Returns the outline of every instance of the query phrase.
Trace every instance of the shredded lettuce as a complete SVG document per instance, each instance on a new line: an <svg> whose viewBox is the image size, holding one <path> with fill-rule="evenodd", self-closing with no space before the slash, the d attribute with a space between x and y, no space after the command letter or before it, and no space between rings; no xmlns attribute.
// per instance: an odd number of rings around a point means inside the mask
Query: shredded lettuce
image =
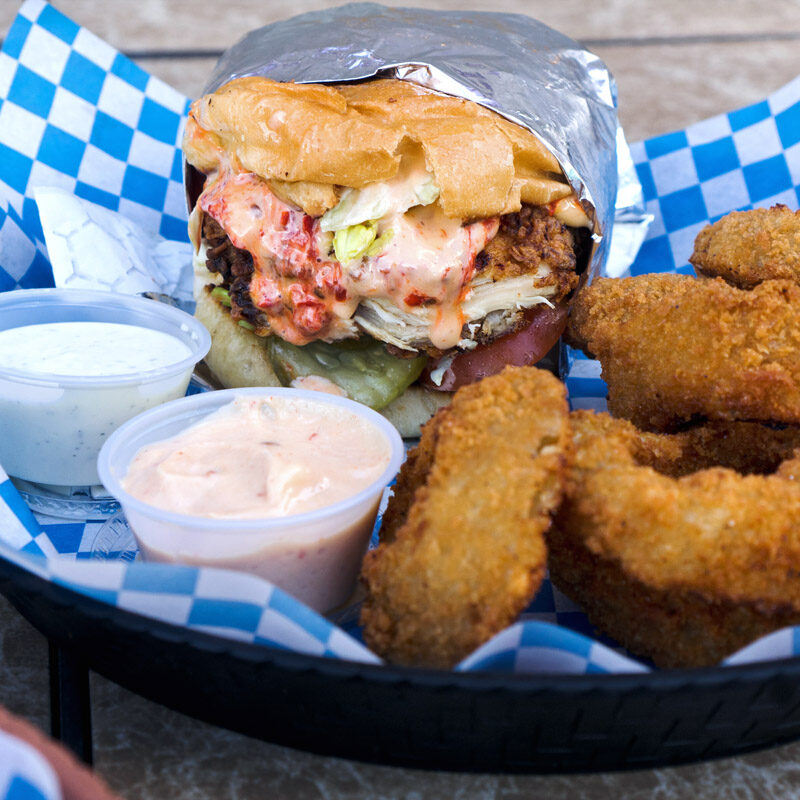
<svg viewBox="0 0 800 800"><path fill-rule="evenodd" d="M426 181L417 186L416 191L416 197L419 202L414 205L428 205L433 203L438 199L440 192L438 186L434 183L433 176L429 176Z"/></svg>
<svg viewBox="0 0 800 800"><path fill-rule="evenodd" d="M360 189L346 188L342 193L339 203L320 218L320 231L333 234L333 247L336 259L342 263L347 263L365 256L373 256L379 254L395 235L391 229L385 230L378 236L377 229L379 221L395 214L403 214L410 208L435 202L439 196L439 189L434 182L433 177L422 165L417 164L403 170L389 181L368 184Z"/></svg>
<svg viewBox="0 0 800 800"><path fill-rule="evenodd" d="M418 173L409 176L403 176L388 182L378 182L367 185L360 189L346 188L342 193L339 203L323 215L320 220L321 231L337 231L373 220L377 220L391 213L403 213L414 206L428 205L436 201L439 195L439 190L430 173L424 171L421 181Z"/></svg>
<svg viewBox="0 0 800 800"><path fill-rule="evenodd" d="M390 211L387 193L379 190L381 187L369 187L359 190L348 188L343 191L339 203L333 208L328 210L320 219L320 230L325 231L338 231L349 228L373 219L378 219Z"/></svg>
<svg viewBox="0 0 800 800"><path fill-rule="evenodd" d="M346 263L360 258L365 255L370 256L378 255L392 239L395 232L391 229L385 230L381 235L377 237L377 223L373 219L363 224L354 225L336 232L333 239L334 252L337 260L341 263Z"/></svg>
<svg viewBox="0 0 800 800"><path fill-rule="evenodd" d="M211 292L212 297L214 297L223 305L230 308L232 304L231 298L228 290L221 286L216 286Z"/></svg>
<svg viewBox="0 0 800 800"><path fill-rule="evenodd" d="M369 248L376 238L376 224L371 221L366 224L356 224L336 231L333 241L335 256L340 263L347 263L361 257Z"/></svg>
<svg viewBox="0 0 800 800"><path fill-rule="evenodd" d="M365 253L368 256L375 256L382 252L394 236L394 231L391 229L387 229L370 244Z"/></svg>

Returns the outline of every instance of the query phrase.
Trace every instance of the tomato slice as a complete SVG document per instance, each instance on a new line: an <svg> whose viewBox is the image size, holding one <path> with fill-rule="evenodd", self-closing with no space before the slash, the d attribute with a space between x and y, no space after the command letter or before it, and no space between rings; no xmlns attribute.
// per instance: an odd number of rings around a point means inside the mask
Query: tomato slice
<svg viewBox="0 0 800 800"><path fill-rule="evenodd" d="M535 364L544 357L558 339L565 327L567 315L566 303L552 308L543 304L525 313L529 323L526 327L494 341L487 345L481 345L472 350L458 353L444 371L441 381L438 385L431 380L430 375L448 356L427 366L420 380L426 388L442 391L452 391L499 372L507 365L524 366Z"/></svg>

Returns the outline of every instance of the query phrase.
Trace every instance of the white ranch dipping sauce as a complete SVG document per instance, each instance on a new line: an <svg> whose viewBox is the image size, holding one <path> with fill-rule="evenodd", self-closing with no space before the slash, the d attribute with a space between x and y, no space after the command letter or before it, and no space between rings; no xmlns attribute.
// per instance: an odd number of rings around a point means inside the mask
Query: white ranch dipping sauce
<svg viewBox="0 0 800 800"><path fill-rule="evenodd" d="M392 449L387 437L370 422L342 407L295 397L241 396L171 439L143 446L133 458L121 485L130 495L156 508L216 521L213 527L200 519L185 527L127 508L126 512L145 560L223 567L258 574L320 611L327 611L347 600L353 588L373 525L383 486L376 483L392 460ZM356 506L331 515L321 514L302 524L293 522L293 516L325 508L375 485L375 493ZM249 523L267 519L263 529ZM274 525L276 517L285 518L285 525ZM231 520L230 525L220 527L217 520Z"/></svg>
<svg viewBox="0 0 800 800"><path fill-rule="evenodd" d="M166 370L191 355L189 346L173 335L140 326L116 323L77 321L34 324L0 331L0 419L2 423L2 465L8 474L38 483L66 486L99 484L96 466L97 454L106 437L122 423L144 410L184 394L192 368L178 372ZM5 370L19 370L26 375L14 376ZM122 378L136 374L137 380Z"/></svg>
<svg viewBox="0 0 800 800"><path fill-rule="evenodd" d="M95 377L100 376L115 376L143 372L177 363L192 354L190 348L176 337L158 330L117 323L73 321L35 324L0 331L0 367L54 375Z"/></svg>

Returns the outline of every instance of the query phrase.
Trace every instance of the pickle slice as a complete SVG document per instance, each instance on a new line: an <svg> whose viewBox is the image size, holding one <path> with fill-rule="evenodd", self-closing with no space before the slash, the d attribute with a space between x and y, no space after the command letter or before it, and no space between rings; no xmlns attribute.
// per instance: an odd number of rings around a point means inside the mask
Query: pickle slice
<svg viewBox="0 0 800 800"><path fill-rule="evenodd" d="M295 378L313 376L326 378L341 388L349 398L378 410L386 406L419 377L427 361L427 356L423 355L409 359L398 358L387 353L384 344L370 337L333 343L318 341L302 346L293 345L274 335L267 339L268 354L273 368L279 380L285 385L289 385Z"/></svg>

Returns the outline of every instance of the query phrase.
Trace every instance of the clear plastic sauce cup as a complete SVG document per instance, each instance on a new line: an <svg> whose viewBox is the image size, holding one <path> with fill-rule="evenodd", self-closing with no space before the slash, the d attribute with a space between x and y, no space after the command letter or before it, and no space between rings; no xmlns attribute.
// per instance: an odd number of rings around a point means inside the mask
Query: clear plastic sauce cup
<svg viewBox="0 0 800 800"><path fill-rule="evenodd" d="M394 477L404 457L403 442L395 428L377 412L345 398L306 390L275 388L254 388L216 391L184 398L147 412L121 426L103 446L97 463L100 477L107 490L120 502L144 560L226 568L253 573L271 582L323 614L343 604L351 596L374 525L383 490ZM241 397L298 398L313 406L333 405L369 422L370 435L385 438L389 454L388 463L377 479L348 497L318 509L292 515L253 519L201 517L159 508L130 494L122 485L132 460L144 446L170 439Z"/></svg>
<svg viewBox="0 0 800 800"><path fill-rule="evenodd" d="M9 475L39 484L62 486L80 486L100 483L96 465L98 452L106 438L122 423L145 410L184 395L195 365L207 354L211 339L204 326L182 310L153 300L108 292L68 289L16 290L0 294L0 335L11 329L65 323L114 323L174 337L180 353L173 361L153 368L151 355L142 349L141 368L137 368L135 356L123 372L108 370L117 374L98 374L92 361L93 347L112 357L115 345L105 326L85 326L88 331L96 327L99 335L79 352L70 354L71 360L86 359L86 373L72 363L68 374L58 374L41 365L51 346L46 339L36 345L42 352L29 351L27 367L3 366L0 353L0 464Z"/></svg>

